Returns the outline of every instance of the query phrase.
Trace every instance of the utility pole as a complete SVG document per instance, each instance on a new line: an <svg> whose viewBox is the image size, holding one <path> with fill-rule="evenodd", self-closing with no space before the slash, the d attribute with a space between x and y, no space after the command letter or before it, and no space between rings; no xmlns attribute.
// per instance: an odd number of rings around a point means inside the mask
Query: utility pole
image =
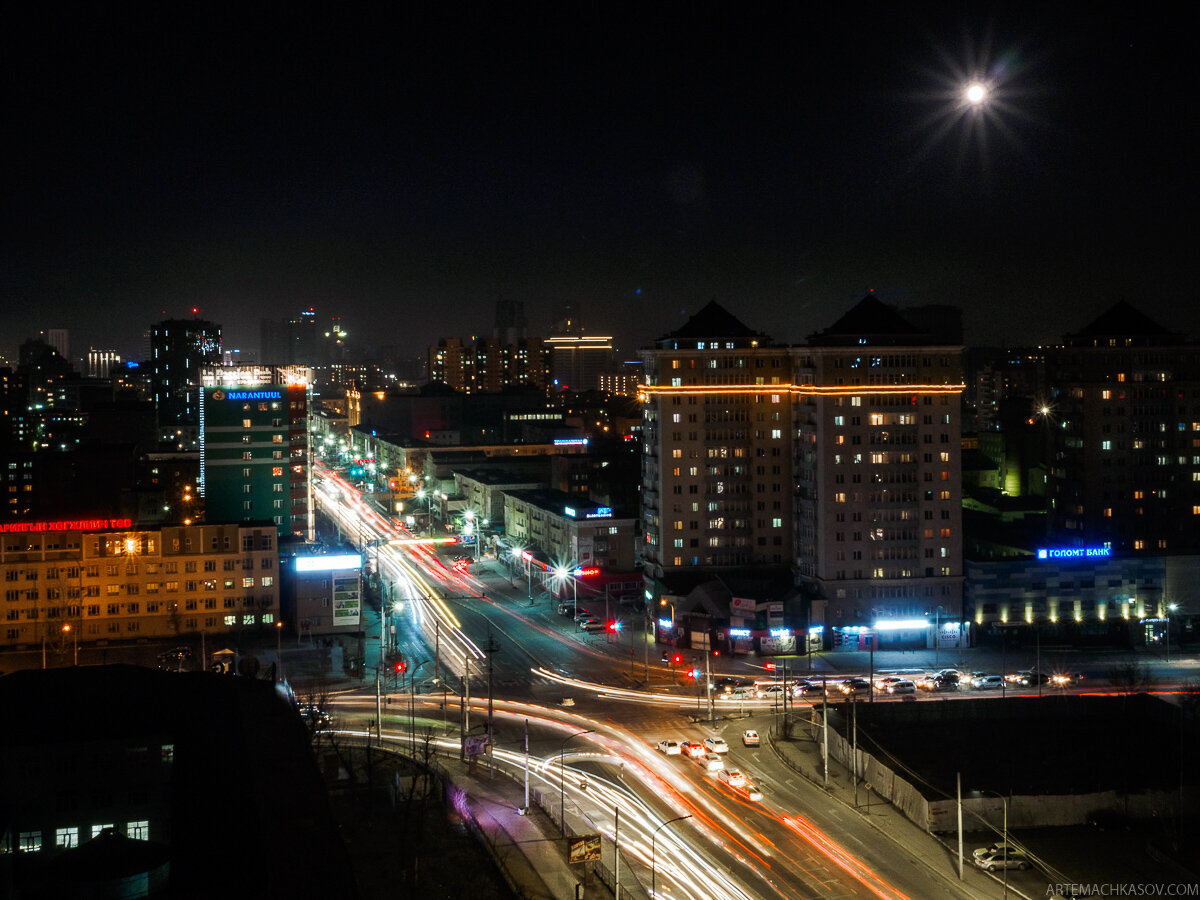
<svg viewBox="0 0 1200 900"><path fill-rule="evenodd" d="M708 705L709 711L710 725L715 725L715 706L714 693L711 680L710 660L711 654L711 648L710 643L706 640L705 659L705 686L707 694Z"/></svg>
<svg viewBox="0 0 1200 900"><path fill-rule="evenodd" d="M489 772L494 775L494 766L491 762L494 742L494 712L493 687L494 679L493 656L499 650L489 630L488 640L484 649L487 654L488 664L488 719L487 723L488 743Z"/></svg>
<svg viewBox="0 0 1200 900"><path fill-rule="evenodd" d="M470 656L464 656L465 670L463 681L463 692L460 704L460 761L465 761L465 739L469 729L469 680Z"/></svg>
<svg viewBox="0 0 1200 900"><path fill-rule="evenodd" d="M823 784L825 788L828 788L829 769L828 720L828 710L827 687L825 676L822 680L823 704L823 753L824 767Z"/></svg>
<svg viewBox="0 0 1200 900"><path fill-rule="evenodd" d="M958 878L963 881L963 832L962 807L961 772L956 773L957 795L957 815L958 837Z"/></svg>
<svg viewBox="0 0 1200 900"><path fill-rule="evenodd" d="M529 720L525 718L524 752L525 758L524 781L524 805L519 813L527 816L529 808Z"/></svg>
<svg viewBox="0 0 1200 900"><path fill-rule="evenodd" d="M620 894L620 864L619 841L619 807L614 807L615 816L614 831L614 896L619 898Z"/></svg>
<svg viewBox="0 0 1200 900"><path fill-rule="evenodd" d="M858 784L859 780L858 773L857 736L857 703L853 695L851 695L852 740L852 778L854 786L854 803L856 810L859 806L858 793Z"/></svg>
<svg viewBox="0 0 1200 900"><path fill-rule="evenodd" d="M650 633L651 618L649 605L647 604L645 613L644 626L644 684L648 686L648 663L650 639Z"/></svg>

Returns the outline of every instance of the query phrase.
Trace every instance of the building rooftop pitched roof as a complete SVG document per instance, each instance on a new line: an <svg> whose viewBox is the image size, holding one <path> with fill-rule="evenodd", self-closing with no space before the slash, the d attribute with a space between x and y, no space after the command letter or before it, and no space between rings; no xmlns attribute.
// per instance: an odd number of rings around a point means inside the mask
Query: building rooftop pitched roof
<svg viewBox="0 0 1200 900"><path fill-rule="evenodd" d="M883 303L873 294L868 294L831 326L809 337L809 343L817 345L839 345L847 343L864 344L919 344L929 339L929 334L913 325L893 307Z"/></svg>
<svg viewBox="0 0 1200 900"><path fill-rule="evenodd" d="M1182 336L1170 331L1134 307L1124 299L1111 306L1073 336L1078 337L1140 336L1177 337Z"/></svg>
<svg viewBox="0 0 1200 900"><path fill-rule="evenodd" d="M709 301L704 307L692 316L678 329L664 336L658 340L709 338L766 338L760 333L752 330L715 301Z"/></svg>

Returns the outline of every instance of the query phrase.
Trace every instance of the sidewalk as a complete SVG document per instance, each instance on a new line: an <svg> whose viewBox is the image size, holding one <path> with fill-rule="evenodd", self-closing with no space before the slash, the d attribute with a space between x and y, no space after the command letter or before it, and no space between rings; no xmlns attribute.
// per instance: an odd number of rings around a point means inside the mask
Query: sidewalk
<svg viewBox="0 0 1200 900"><path fill-rule="evenodd" d="M957 841L943 840L920 829L889 803L860 784L856 792L850 771L830 755L828 785L824 788L829 797L850 809L856 809L866 822L899 847L902 851L927 869L931 876L971 897L999 895L1000 881L975 868L970 861L971 847L964 847L963 880L957 877ZM801 723L795 730L801 737L785 740L779 738L772 726L767 742L783 763L819 787L824 783L824 766L818 741L807 738L808 726ZM1010 882L1008 895L1035 900L1015 889Z"/></svg>

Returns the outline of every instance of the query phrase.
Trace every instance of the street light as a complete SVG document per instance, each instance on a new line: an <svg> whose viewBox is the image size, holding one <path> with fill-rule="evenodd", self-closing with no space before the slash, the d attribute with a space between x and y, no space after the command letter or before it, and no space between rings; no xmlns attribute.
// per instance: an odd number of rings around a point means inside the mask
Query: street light
<svg viewBox="0 0 1200 900"><path fill-rule="evenodd" d="M565 785L564 766L565 746L568 741L573 738L585 734L590 733L594 730L588 729L567 736L562 742L560 750L560 826L561 834L565 839Z"/></svg>
<svg viewBox="0 0 1200 900"><path fill-rule="evenodd" d="M683 815L667 821L659 825L652 834L652 857L651 861L652 879L652 883L650 895L653 898L656 892L656 870L655 866L656 850L656 837L659 830L675 822L692 817L692 814Z"/></svg>
<svg viewBox="0 0 1200 900"><path fill-rule="evenodd" d="M577 581L572 575L572 567L566 567L560 565L554 569L554 574L559 580L561 585L563 579L570 577L572 586L574 614L577 629L578 627Z"/></svg>
<svg viewBox="0 0 1200 900"><path fill-rule="evenodd" d="M78 666L78 656L77 633L72 631L71 625L68 623L63 623L62 630L64 634L64 640L67 633L71 633L73 640L73 665Z"/></svg>

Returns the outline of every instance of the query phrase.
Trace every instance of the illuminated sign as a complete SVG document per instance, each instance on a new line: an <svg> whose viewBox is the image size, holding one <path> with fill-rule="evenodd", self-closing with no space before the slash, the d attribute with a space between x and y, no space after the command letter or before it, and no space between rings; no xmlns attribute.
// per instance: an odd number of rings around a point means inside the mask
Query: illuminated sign
<svg viewBox="0 0 1200 900"><path fill-rule="evenodd" d="M671 628L673 624L672 619L663 618L659 618L658 623L659 627L664 628Z"/></svg>
<svg viewBox="0 0 1200 900"><path fill-rule="evenodd" d="M576 577L584 577L598 575L601 570L597 567L577 567L572 570L571 574Z"/></svg>
<svg viewBox="0 0 1200 900"><path fill-rule="evenodd" d="M1111 548L1105 547L1093 547L1089 548L1061 548L1039 549L1037 555L1038 560L1057 559L1102 558L1111 558Z"/></svg>
<svg viewBox="0 0 1200 900"><path fill-rule="evenodd" d="M228 400L235 401L260 400L282 400L282 392L277 390L243 391L226 391L218 388L211 395L212 399L216 401Z"/></svg>
<svg viewBox="0 0 1200 900"><path fill-rule="evenodd" d="M591 519L596 518L611 518L613 515L613 511L611 507L597 507L596 509L585 514L585 518Z"/></svg>
<svg viewBox="0 0 1200 900"><path fill-rule="evenodd" d="M564 515L571 517L576 517L577 513L573 507L564 507Z"/></svg>
<svg viewBox="0 0 1200 900"><path fill-rule="evenodd" d="M573 438L569 439L563 438L553 439L553 446L587 446L590 440L586 438Z"/></svg>
<svg viewBox="0 0 1200 900"><path fill-rule="evenodd" d="M779 638L786 637L790 637L792 633L789 628L772 628L768 631L771 637Z"/></svg>
<svg viewBox="0 0 1200 900"><path fill-rule="evenodd" d="M928 624L927 620L921 619L897 619L893 620L880 620L875 623L874 628L878 631L918 630L927 628Z"/></svg>
<svg viewBox="0 0 1200 900"><path fill-rule="evenodd" d="M296 557L296 572L319 572L361 568L361 554L344 554L342 555L319 555L303 557Z"/></svg>
<svg viewBox="0 0 1200 900"><path fill-rule="evenodd" d="M751 637L751 629L741 628L730 628L728 631L729 636L734 637Z"/></svg>
<svg viewBox="0 0 1200 900"><path fill-rule="evenodd" d="M70 520L17 523L0 523L0 533L33 533L96 530L118 530L132 528L132 520L128 518L114 519L101 519Z"/></svg>

